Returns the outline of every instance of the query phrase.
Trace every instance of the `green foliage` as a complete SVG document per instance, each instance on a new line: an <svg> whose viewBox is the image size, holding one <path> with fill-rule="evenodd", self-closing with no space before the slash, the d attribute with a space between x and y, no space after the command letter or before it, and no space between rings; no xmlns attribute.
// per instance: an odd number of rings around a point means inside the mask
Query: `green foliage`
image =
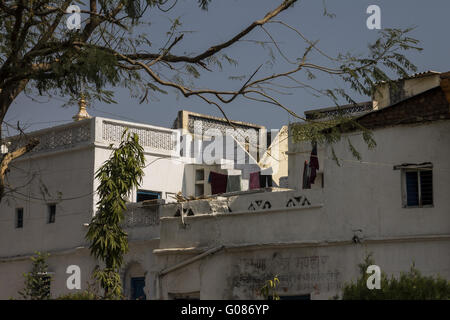
<svg viewBox="0 0 450 320"><path fill-rule="evenodd" d="M364 262L358 265L360 270L360 276L355 283L346 284L343 289L343 300L450 300L450 282L440 277L423 276L419 270L413 264L408 272L401 272L400 276L396 278L392 275L389 279L386 274L382 272L381 277L381 288L369 290L367 287L367 280L370 275L366 273L367 267L371 265L375 264L371 254L368 254L365 259Z"/></svg>
<svg viewBox="0 0 450 320"><path fill-rule="evenodd" d="M341 78L350 84L352 89L361 94L371 96L374 94L376 85L381 82L387 82L392 84L392 81L386 72L380 68L383 67L392 72L400 78L407 77L409 71L416 72L417 68L405 57L402 51L411 50L421 51L423 49L417 46L419 41L406 35L414 28L400 29L391 29L387 28L379 31L380 36L373 44L369 45L369 56L363 58L355 57L353 53L348 53L344 55L340 55L339 59L344 62L339 68L345 73ZM335 90L335 92L345 98L350 103L354 102L340 90Z"/></svg>
<svg viewBox="0 0 450 320"><path fill-rule="evenodd" d="M103 268L103 269L98 266L97 265L93 273L94 277L102 288L104 288L105 292L104 299L113 299L115 300L120 299L124 299L122 291L122 286L121 279L119 273L119 269L109 268Z"/></svg>
<svg viewBox="0 0 450 320"><path fill-rule="evenodd" d="M352 131L356 131L361 133L363 140L367 144L368 149L372 149L376 147L376 142L373 137L373 133L369 130L350 117L339 114L330 119L322 120L316 120L314 119L307 122L295 124L291 126L291 132L294 142L312 141L316 142L320 145L331 145L331 156L338 166L340 166L338 158L333 147L334 144L341 140L344 134ZM361 154L353 145L349 138L347 138L347 143L352 156L358 160L362 160Z"/></svg>
<svg viewBox="0 0 450 320"><path fill-rule="evenodd" d="M266 30L271 42L240 39L246 36L248 28L244 29L229 40L209 47L206 51L194 50L195 54L186 42L176 43L175 39L190 31L182 30L181 18L169 18L171 25L166 33L162 30L156 31L163 38L158 46L155 34L145 32L153 20L151 15L170 11L178 2L168 3L164 0L115 0L95 1L97 14L83 14L83 21L81 30L70 30L66 27L65 10L70 2L35 0L28 3L29 7L22 6L12 9L13 1L8 1L0 9L0 90L7 99L0 99L0 121L2 121L17 94L23 91L28 96L36 92L42 95L71 97L67 104L78 102L80 93L84 93L87 101L99 100L108 103L115 103L114 97L115 87L121 86L130 90L131 97L140 97L141 104L148 99L157 99L157 94L167 94L166 88L173 88L177 96L196 96L222 110L221 104L231 103L237 95L245 98L275 105L300 118L293 112L269 95L269 91L284 94L279 88L302 88L318 96L322 95L330 98L337 107L343 99L351 104L356 103L347 91L342 88L319 90L294 78L294 74L302 72L311 83L317 77L312 71L322 71L341 80L357 93L370 95L374 93L376 84L383 81L395 85L390 79L390 75L403 77L418 70L403 54L409 50L420 50L417 40L407 36L412 29L382 29L377 40L369 46L369 52L365 56L351 52L331 57L316 47L317 41L310 41L297 30L281 21L270 21L266 23L282 23L287 28L300 36L307 44L304 50L296 51L293 63L282 52L275 39ZM214 66L220 70L226 65L236 68L238 61L224 53L225 49L240 41L256 42L268 51L269 59L265 64L274 66L280 57L296 67L292 70L255 79L258 69L234 95L220 88L197 91L199 84L193 83ZM307 121L309 125L293 130L294 141L303 139L330 144L339 141L343 132L349 128L358 128L369 148L373 148L376 144L369 130L361 127L342 113L329 121ZM316 51L333 66L315 65L310 57ZM197 0L198 6L206 11L211 0ZM85 1L73 1L85 10L89 10L90 4ZM300 86L291 87L277 81L282 79L292 81ZM173 53L171 44L176 45L184 54L180 56ZM242 82L248 75L230 76L230 79ZM324 15L330 17L336 16L329 12L323 0ZM353 155L358 156L358 151L349 145ZM283 1L291 8L295 1ZM255 56L259 60L263 57Z"/></svg>
<svg viewBox="0 0 450 320"><path fill-rule="evenodd" d="M395 88L397 83L390 79L388 71L399 77L407 77L409 72L414 72L418 69L405 57L402 51L411 50L423 50L417 46L418 40L406 36L412 29L407 29L384 29L380 31L380 36L373 44L369 45L369 56L361 58L353 53L340 54L336 60L341 63L337 74L343 81L349 84L351 89L360 94L373 96L378 84L385 82ZM352 105L358 105L345 90L339 88L318 91L322 94L330 98L337 108L337 114L329 119L320 119L320 114L313 115L313 119L303 123L293 124L292 129L292 135L295 142L302 141L315 141L320 144L334 144L342 138L343 133L351 131L360 131L369 149L375 148L376 143L371 132L339 109L341 99ZM350 150L353 156L359 160L361 159L359 153L348 140ZM333 149L333 158L337 159ZM385 67L385 72L380 68Z"/></svg>
<svg viewBox="0 0 450 320"><path fill-rule="evenodd" d="M55 300L98 300L101 298L95 294L91 292L86 290L86 291L74 293L72 293L60 296Z"/></svg>
<svg viewBox="0 0 450 320"><path fill-rule="evenodd" d="M280 298L276 291L280 281L277 275L275 275L273 279L270 279L265 282L264 286L260 289L260 293L265 299L280 300Z"/></svg>
<svg viewBox="0 0 450 320"><path fill-rule="evenodd" d="M163 87L174 87L157 81L153 78L145 79L143 69L127 60L125 56L147 64L160 54L166 54L173 58L163 62L167 70L155 68L156 74L177 84L190 86L189 91L198 86L190 82L201 77L203 70L210 70L211 64L221 69L225 61L232 67L239 63L220 50L211 55L205 54L199 59L189 56L172 56L168 49L175 36L193 31L180 30L181 19L167 19L173 22L167 33L160 30L160 34L166 36L160 45L155 44L157 37L145 31L153 21L150 15L169 12L178 2L169 3L165 0L107 0L95 2L98 15L83 14L83 21L81 30L69 30L65 24L67 15L63 14L68 4L79 4L84 11L90 9L87 1L75 1L64 4L60 1L36 0L28 3L26 8L13 9L13 1L8 1L0 9L0 90L24 90L27 95L31 94L70 96L69 104L77 103L81 92L85 93L87 101L99 100L108 103L115 103L112 90L106 89L119 86L129 89L132 97L140 96L142 102L156 94L166 93ZM358 92L369 94L377 81L389 81L388 72L403 76L409 71L416 71L415 67L402 53L406 50L420 50L417 40L406 35L412 29L382 29L378 40L369 47L369 53L365 58L350 52L331 59L336 68L307 66L301 69L311 81L315 76L310 70L320 70L336 75ZM274 65L277 59L274 49L285 58L274 39L267 47L263 41L255 41L270 51L268 65ZM294 58L300 63L309 61L309 52L316 50L324 54L315 46L317 42L304 39L310 46ZM337 102L338 97L353 101L343 89L332 89L321 92ZM201 9L207 10L211 0L196 0ZM271 83L264 81L250 88L264 92L264 86L258 86ZM335 17L327 9L323 0L324 16ZM6 101L1 112L5 113L13 101ZM144 53L152 53L152 57L135 57ZM27 81L23 89L19 82L23 80ZM219 103L229 99L220 98ZM184 53L192 49L185 48Z"/></svg>
<svg viewBox="0 0 450 320"><path fill-rule="evenodd" d="M50 293L51 277L47 274L48 270L48 265L46 260L50 254L43 254L39 252L35 252L35 256L31 258L32 264L32 268L31 272L24 274L25 280L25 288L21 291L19 291L19 295L24 299L29 300L46 300L50 299Z"/></svg>
<svg viewBox="0 0 450 320"><path fill-rule="evenodd" d="M89 2L76 0L69 2L42 0L24 2L23 8L13 9L17 3L7 0L0 10L0 91L18 89L21 80L26 80L27 84L23 89L27 95L37 94L47 96L59 95L71 98L68 105L77 103L81 92L85 94L88 101L99 100L108 103L115 103L112 92L106 88L120 86L129 89L132 95L137 90L147 92L146 81L142 81L140 72L130 69L123 69L112 47L125 55L139 51L147 51L152 45L148 35L141 31L135 32L135 27L141 25L148 26L150 19L145 18L145 13L158 11L167 12L177 3L169 4L164 0L118 0L96 1L98 15L85 19L87 15L82 15L82 29L69 30L66 26L66 16L65 11L68 5L75 4L80 6L82 10L89 10ZM177 18L170 30L168 42L174 34L180 32L175 28L182 24ZM198 0L198 6L206 11L210 0ZM0 119L4 118L5 109L1 109ZM117 20L109 16L120 16Z"/></svg>
<svg viewBox="0 0 450 320"><path fill-rule="evenodd" d="M77 291L70 293L62 295L56 298L56 300L101 300L102 296L98 293L98 282L95 278L94 275L92 275L94 282L88 282L87 285L87 289L86 289L82 291Z"/></svg>
<svg viewBox="0 0 450 320"><path fill-rule="evenodd" d="M64 54L59 57L57 62L51 64L51 73L37 74L34 76L35 86L41 95L46 92L51 92L52 89L58 88L62 94L77 95L85 88L85 84L89 84L96 91L103 89L106 85L117 86L122 75L117 67L117 58L110 52L93 47L85 46L83 48L75 49L67 49Z"/></svg>
<svg viewBox="0 0 450 320"><path fill-rule="evenodd" d="M359 160L361 160L361 156L360 154L353 145L350 140L351 139L347 139L349 147L350 150L353 156L354 157Z"/></svg>
<svg viewBox="0 0 450 320"><path fill-rule="evenodd" d="M91 254L105 263L105 269L96 268L93 275L105 290L105 298L111 299L121 297L121 287L120 278L118 272L123 262L123 256L128 250L128 243L127 234L121 229L121 223L124 217L123 213L126 208L126 198L132 189L141 183L145 161L143 148L139 145L138 136L135 134L131 135L125 130L122 136L122 141L118 148L114 150L111 156L98 170L95 177L100 183L97 189L97 193L99 197L97 204L98 211L91 221L86 237L91 242L90 246Z"/></svg>

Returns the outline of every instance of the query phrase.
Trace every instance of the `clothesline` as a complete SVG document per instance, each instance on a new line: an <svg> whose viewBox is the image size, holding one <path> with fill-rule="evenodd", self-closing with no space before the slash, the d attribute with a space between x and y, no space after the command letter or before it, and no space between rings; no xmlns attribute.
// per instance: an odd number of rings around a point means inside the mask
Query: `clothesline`
<svg viewBox="0 0 450 320"><path fill-rule="evenodd" d="M218 194L227 192L242 191L241 179L241 175L228 175L215 172L211 171L208 178L208 181L211 185L211 194ZM267 187L272 187L272 175L262 175L260 171L250 173L249 181L249 190L257 189Z"/></svg>

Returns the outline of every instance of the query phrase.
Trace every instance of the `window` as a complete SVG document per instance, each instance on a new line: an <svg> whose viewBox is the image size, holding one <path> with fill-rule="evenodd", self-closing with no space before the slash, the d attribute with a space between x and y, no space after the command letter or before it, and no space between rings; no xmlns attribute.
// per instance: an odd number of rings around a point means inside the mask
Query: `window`
<svg viewBox="0 0 450 320"><path fill-rule="evenodd" d="M406 207L416 207L433 206L433 196L432 169L426 168L416 169L404 169L404 183L403 206Z"/></svg>
<svg viewBox="0 0 450 320"><path fill-rule="evenodd" d="M138 190L137 193L137 202L141 202L143 201L150 200L161 199L161 193L159 192L150 191L146 190Z"/></svg>
<svg viewBox="0 0 450 320"><path fill-rule="evenodd" d="M198 197L203 196L204 194L204 185L203 183L201 184L195 184L195 196Z"/></svg>
<svg viewBox="0 0 450 320"><path fill-rule="evenodd" d="M16 211L16 217L15 222L16 228L23 228L23 208L17 208Z"/></svg>
<svg viewBox="0 0 450 320"><path fill-rule="evenodd" d="M56 204L49 204L48 207L48 218L47 223L55 223L56 211Z"/></svg>
<svg viewBox="0 0 450 320"><path fill-rule="evenodd" d="M204 173L204 169L197 169L195 173L195 178L196 176L195 180L198 181L203 181L204 179L205 174Z"/></svg>

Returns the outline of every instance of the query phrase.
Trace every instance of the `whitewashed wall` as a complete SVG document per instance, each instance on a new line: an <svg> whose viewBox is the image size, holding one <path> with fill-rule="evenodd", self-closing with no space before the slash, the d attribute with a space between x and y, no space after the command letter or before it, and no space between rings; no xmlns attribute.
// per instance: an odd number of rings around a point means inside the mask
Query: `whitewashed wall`
<svg viewBox="0 0 450 320"><path fill-rule="evenodd" d="M268 192L218 198L214 201L194 201L183 205L184 209L192 209L194 216L178 218L172 216L179 204L164 205L161 214L161 247L155 251L161 262L161 268L169 269L176 264L203 253L210 248L219 248L217 252L160 277L161 298L169 298L174 293L199 292L201 299L253 299L265 281L277 274L281 277L279 295L292 295L311 294L311 299L327 299L337 294L344 283L355 280L358 275L358 265L367 253L372 252L376 263L387 274L397 275L402 271L408 271L412 263L426 275L440 275L450 280L450 197L450 122L444 121L412 126L398 126L374 130L377 147L369 151L360 136L349 136L353 144L361 153L361 162L353 158L345 138L334 147L341 164L340 168L332 159L330 148L319 147L320 170L324 177L324 185L305 190L301 187L304 161L310 158L311 144L290 144L289 163L289 184L298 191ZM430 208L402 208L401 172L393 169L395 164L433 162L433 190L434 206ZM305 196L311 204L286 208L290 198L298 205ZM267 200L272 206L263 208ZM356 235L361 243L353 242Z"/></svg>
<svg viewBox="0 0 450 320"><path fill-rule="evenodd" d="M23 286L23 272L29 271L31 267L30 257L35 251L50 252L52 256L49 261L51 269L57 273L51 294L66 292L65 279L65 268L70 264L78 264L87 277L96 261L89 256L85 239L86 225L95 213L97 198L94 194L99 182L93 180L95 172L109 157L112 151L108 148L110 144L117 146L125 127L138 134L145 151L146 163L145 174L141 188L162 192L164 198L168 192L175 193L182 190L184 164L177 159L177 146L178 132L174 130L102 118L91 119L38 131L31 134L38 137L41 142L33 152L13 162L8 177L13 186L25 186L17 190L22 194L14 193L5 197L0 204L0 298L6 299L17 294L18 288ZM134 247L146 240L151 242L146 254L151 255L151 246L157 246L159 235L159 220L157 228L144 222L138 227L135 222L128 230ZM15 208L24 208L24 228L15 228ZM47 223L48 203L56 203L56 220L51 225ZM136 201L136 190L132 191L130 201ZM153 259L148 260L142 257L146 264L154 263ZM131 257L137 255L130 250Z"/></svg>
<svg viewBox="0 0 450 320"><path fill-rule="evenodd" d="M363 229L364 236L375 237L410 235L427 235L450 234L450 174L450 121L443 121L411 126L398 126L374 130L374 138L377 144L375 149L369 150L359 134L350 136L352 143L361 154L361 162L352 157L345 136L334 148L341 164L340 168L332 158L330 148L319 148L319 162L324 174L324 182L323 195L328 221L333 227L330 231L332 237L349 232L353 229ZM393 166L405 163L422 163L430 161L433 165L433 190L434 206L430 208L402 208L401 170L393 170ZM309 158L311 147L307 145L296 145L289 149L293 152L289 158L289 186L293 188L301 188L301 181L304 160Z"/></svg>

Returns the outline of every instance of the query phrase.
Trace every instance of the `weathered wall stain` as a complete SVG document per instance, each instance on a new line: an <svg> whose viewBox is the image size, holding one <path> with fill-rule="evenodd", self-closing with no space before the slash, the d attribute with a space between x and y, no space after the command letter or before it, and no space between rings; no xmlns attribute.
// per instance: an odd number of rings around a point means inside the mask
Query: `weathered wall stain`
<svg viewBox="0 0 450 320"><path fill-rule="evenodd" d="M265 258L243 258L239 259L232 269L232 282L234 289L250 298L256 296L266 281L277 275L280 281L278 288L279 294L290 293L313 293L318 294L322 291L333 291L341 289L341 276L340 272L329 264L330 257L326 255L312 255L308 256L300 256Z"/></svg>

